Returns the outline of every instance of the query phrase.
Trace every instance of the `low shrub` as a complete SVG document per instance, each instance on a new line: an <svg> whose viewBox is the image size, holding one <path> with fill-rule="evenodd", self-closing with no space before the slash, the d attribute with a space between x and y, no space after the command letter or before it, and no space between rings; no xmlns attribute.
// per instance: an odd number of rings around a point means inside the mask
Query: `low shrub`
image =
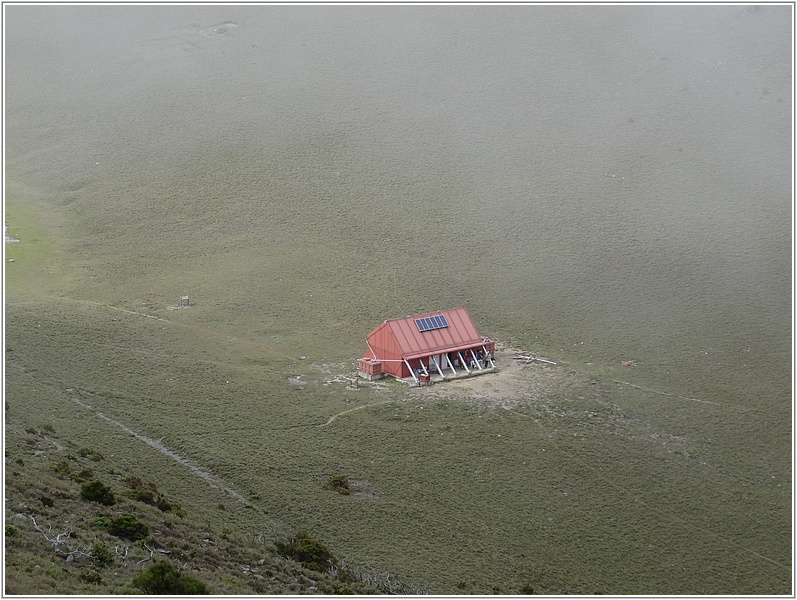
<svg viewBox="0 0 797 600"><path fill-rule="evenodd" d="M134 500L150 505L154 505L156 500L155 493L149 490L141 488L136 488L126 493L127 496Z"/></svg>
<svg viewBox="0 0 797 600"><path fill-rule="evenodd" d="M89 501L94 501L107 506L115 505L116 501L115 497L110 487L97 480L93 480L85 483L81 486L80 496L82 500Z"/></svg>
<svg viewBox="0 0 797 600"><path fill-rule="evenodd" d="M94 523L104 528L114 536L128 539L134 542L145 539L149 536L149 527L144 523L138 520L135 516L128 513L124 513L115 518L110 518L100 513L93 520Z"/></svg>
<svg viewBox="0 0 797 600"><path fill-rule="evenodd" d="M108 530L111 526L111 519L103 514L99 511L97 511L96 515L91 521L91 522Z"/></svg>
<svg viewBox="0 0 797 600"><path fill-rule="evenodd" d="M97 571L91 570L86 570L81 572L79 576L81 580L85 581L87 583L98 585L102 584L102 579L101 575Z"/></svg>
<svg viewBox="0 0 797 600"><path fill-rule="evenodd" d="M283 555L302 564L306 568L320 572L326 572L337 563L337 560L325 545L311 536L305 531L299 531L294 535L289 534L284 542L279 540L275 542L276 549Z"/></svg>
<svg viewBox="0 0 797 600"><path fill-rule="evenodd" d="M325 489L334 490L341 494L346 495L350 495L350 490L348 478L344 475L340 474L336 474L331 476L324 486Z"/></svg>
<svg viewBox="0 0 797 600"><path fill-rule="evenodd" d="M52 468L57 474L65 476L69 476L72 471L68 460L62 459L57 463L53 465L52 464Z"/></svg>
<svg viewBox="0 0 797 600"><path fill-rule="evenodd" d="M114 556L107 547L105 543L96 540L92 545L89 554L93 563L98 566L106 566L111 564L114 560Z"/></svg>
<svg viewBox="0 0 797 600"><path fill-rule="evenodd" d="M352 588L345 586L335 586L333 589L333 594L338 595L356 595L356 592Z"/></svg>
<svg viewBox="0 0 797 600"><path fill-rule="evenodd" d="M70 479L76 482L81 483L89 481L93 479L94 475L92 470L87 468L82 468L79 470L73 472L69 474Z"/></svg>
<svg viewBox="0 0 797 600"><path fill-rule="evenodd" d="M104 455L97 451L83 447L85 448L80 448L77 452L78 455L84 458L88 457L95 461L100 461L104 459Z"/></svg>
<svg viewBox="0 0 797 600"><path fill-rule="evenodd" d="M149 527L144 523L140 521L134 516L124 512L122 515L112 520L109 532L113 535L135 541L142 540L148 537L149 533Z"/></svg>
<svg viewBox="0 0 797 600"><path fill-rule="evenodd" d="M145 484L139 477L131 475L125 478L125 484L131 489L124 494L137 501L156 507L163 512L172 512L180 517L184 514L181 507L178 503L169 501L163 494L158 491L155 483L150 481Z"/></svg>
<svg viewBox="0 0 797 600"><path fill-rule="evenodd" d="M207 595L212 593L204 582L191 576L179 573L170 562L157 562L145 570L138 573L134 578L132 584L147 594L156 595Z"/></svg>

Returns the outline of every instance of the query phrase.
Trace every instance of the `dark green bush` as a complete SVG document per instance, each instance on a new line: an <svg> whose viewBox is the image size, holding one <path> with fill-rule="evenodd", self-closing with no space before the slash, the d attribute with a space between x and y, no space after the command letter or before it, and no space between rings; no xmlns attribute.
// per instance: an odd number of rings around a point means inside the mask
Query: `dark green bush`
<svg viewBox="0 0 797 600"><path fill-rule="evenodd" d="M140 488L132 490L126 494L131 498L137 501L150 505L154 505L156 500L155 495L152 491Z"/></svg>
<svg viewBox="0 0 797 600"><path fill-rule="evenodd" d="M111 521L111 526L108 531L113 535L135 541L142 540L149 536L149 527L144 523L140 521L134 516L128 513L124 513Z"/></svg>
<svg viewBox="0 0 797 600"><path fill-rule="evenodd" d="M173 504L165 498L164 494L158 493L154 504L157 508L163 512L168 512L172 510Z"/></svg>
<svg viewBox="0 0 797 600"><path fill-rule="evenodd" d="M17 535L19 531L16 527L10 524L6 524L5 527L5 534L6 538L8 538L13 537Z"/></svg>
<svg viewBox="0 0 797 600"><path fill-rule="evenodd" d="M89 481L93 479L94 475L92 470L87 468L83 468L69 474L70 479L76 482L81 483Z"/></svg>
<svg viewBox="0 0 797 600"><path fill-rule="evenodd" d="M131 475L125 478L125 484L131 489L124 494L137 501L156 507L163 512L172 512L183 517L183 511L178 503L169 501L163 494L158 491L155 483L150 481L145 484L139 477Z"/></svg>
<svg viewBox="0 0 797 600"><path fill-rule="evenodd" d="M52 466L53 470L60 475L67 476L71 473L71 468L67 459L62 459L57 463Z"/></svg>
<svg viewBox="0 0 797 600"><path fill-rule="evenodd" d="M134 516L128 513L124 513L117 517L112 519L100 513L93 519L94 523L104 528L113 535L127 539L135 542L147 538L149 534L149 527Z"/></svg>
<svg viewBox="0 0 797 600"><path fill-rule="evenodd" d="M341 494L346 495L350 495L350 490L348 478L344 475L340 474L336 474L331 476L323 488L336 491Z"/></svg>
<svg viewBox="0 0 797 600"><path fill-rule="evenodd" d="M116 503L115 497L110 487L97 480L93 480L85 483L81 486L80 496L82 500L89 501L95 501L107 506L110 506Z"/></svg>
<svg viewBox="0 0 797 600"><path fill-rule="evenodd" d="M102 527L106 529L110 529L112 523L111 519L104 515L99 511L97 511L95 518L92 519L91 522Z"/></svg>
<svg viewBox="0 0 797 600"><path fill-rule="evenodd" d="M91 570L80 571L82 572L79 574L80 579L88 583L98 585L102 584L102 579L101 575L97 571Z"/></svg>
<svg viewBox="0 0 797 600"><path fill-rule="evenodd" d="M133 580L133 585L148 594L155 595L205 595L212 594L206 584L200 580L190 576L179 573L170 562L159 562L154 564L147 569L138 573Z"/></svg>
<svg viewBox="0 0 797 600"><path fill-rule="evenodd" d="M104 459L104 455L97 451L84 447L77 451L78 455L84 458L89 457L95 461L100 461Z"/></svg>
<svg viewBox="0 0 797 600"><path fill-rule="evenodd" d="M337 561L329 549L322 543L311 536L305 531L299 531L294 535L288 535L285 541L278 540L274 543L277 549L281 554L300 563L306 568L321 572L327 572Z"/></svg>
<svg viewBox="0 0 797 600"><path fill-rule="evenodd" d="M95 541L92 545L89 554L94 565L101 566L106 566L110 564L114 561L114 556L103 542Z"/></svg>
<svg viewBox="0 0 797 600"><path fill-rule="evenodd" d="M352 588L345 586L335 586L333 593L337 595L356 595L356 592Z"/></svg>

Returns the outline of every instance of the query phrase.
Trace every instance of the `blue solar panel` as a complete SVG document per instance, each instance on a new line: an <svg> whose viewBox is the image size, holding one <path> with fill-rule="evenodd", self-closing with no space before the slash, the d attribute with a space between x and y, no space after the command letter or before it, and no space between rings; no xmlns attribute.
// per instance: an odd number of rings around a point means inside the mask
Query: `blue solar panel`
<svg viewBox="0 0 797 600"><path fill-rule="evenodd" d="M436 315L434 316L415 319L415 322L420 332L443 328L449 326L446 319L443 315Z"/></svg>

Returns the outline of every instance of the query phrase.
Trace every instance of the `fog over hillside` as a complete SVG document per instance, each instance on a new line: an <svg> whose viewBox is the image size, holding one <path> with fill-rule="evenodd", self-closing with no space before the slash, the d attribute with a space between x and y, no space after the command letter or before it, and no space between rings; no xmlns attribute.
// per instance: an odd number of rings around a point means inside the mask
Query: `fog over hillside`
<svg viewBox="0 0 797 600"><path fill-rule="evenodd" d="M465 305L482 333L605 380L606 406L706 451L708 465L751 481L769 467L789 480L792 328L792 5L527 5L491 6L71 5L4 6L6 232L21 241L5 248L7 319L26 302L69 302L143 312L179 323L198 349L195 356L248 369L265 365L283 381L301 360L348 365L364 351L364 334L387 318ZM105 408L122 423L127 415L153 440L168 434L168 419L141 412L132 404ZM152 332L113 343L141 351L174 343L173 356L191 357L165 327L162 341ZM789 499L784 488L765 500L787 531ZM746 532L740 541L763 552L767 536ZM192 297L191 311L166 310L184 293ZM183 450L199 461L201 446L186 434ZM357 537L354 548L391 560ZM706 488L737 489L719 478ZM153 399L166 393L148 379ZM320 410L320 396L300 410ZM331 524L328 536L346 537Z"/></svg>

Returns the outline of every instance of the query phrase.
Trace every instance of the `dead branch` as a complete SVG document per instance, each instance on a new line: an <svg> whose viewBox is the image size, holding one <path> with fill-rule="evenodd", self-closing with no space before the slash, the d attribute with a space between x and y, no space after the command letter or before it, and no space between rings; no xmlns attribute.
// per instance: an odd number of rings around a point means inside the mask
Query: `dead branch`
<svg viewBox="0 0 797 600"><path fill-rule="evenodd" d="M369 564L359 565L352 564L347 558L343 558L340 562L340 567L353 578L361 581L368 586L376 588L384 593L392 595L428 595L427 591L414 584L408 584L392 578L389 572L379 570Z"/></svg>
<svg viewBox="0 0 797 600"><path fill-rule="evenodd" d="M166 550L156 549L149 548L146 543L142 543L143 547L150 552L149 556L136 563L138 565L139 565L152 559L154 552L158 552L162 554L169 554L170 552Z"/></svg>
<svg viewBox="0 0 797 600"><path fill-rule="evenodd" d="M48 537L47 533L52 533L52 525L48 525L48 532L45 532L37 523L33 515L28 515L33 523L34 529L42 534L44 538L56 548L57 546L65 544L64 535L67 539L71 533L71 529L68 529L64 532L59 534L54 537Z"/></svg>
<svg viewBox="0 0 797 600"><path fill-rule="evenodd" d="M92 558L89 553L87 547L72 548L68 541L72 531L69 527L65 532L57 534L54 538L47 535L52 532L52 525L48 526L48 532L45 532L36 521L34 515L28 515L32 521L34 529L42 534L46 541L50 543L57 554L64 554L67 558L72 557L72 559L83 557Z"/></svg>
<svg viewBox="0 0 797 600"><path fill-rule="evenodd" d="M74 559L83 557L91 559L92 555L87 551L87 547L79 548L75 550L70 550L66 555L67 557L71 556ZM69 549L68 545L66 549Z"/></svg>
<svg viewBox="0 0 797 600"><path fill-rule="evenodd" d="M126 560L129 550L129 546L124 546L123 551L124 549L124 554L121 554L119 549L119 545L116 545L114 549L116 556L122 559L122 560Z"/></svg>
<svg viewBox="0 0 797 600"><path fill-rule="evenodd" d="M521 355L516 355L512 357L515 360L524 360L526 365L530 362L535 361L543 362L555 365L559 364L550 360L540 358L530 354L519 354Z"/></svg>

